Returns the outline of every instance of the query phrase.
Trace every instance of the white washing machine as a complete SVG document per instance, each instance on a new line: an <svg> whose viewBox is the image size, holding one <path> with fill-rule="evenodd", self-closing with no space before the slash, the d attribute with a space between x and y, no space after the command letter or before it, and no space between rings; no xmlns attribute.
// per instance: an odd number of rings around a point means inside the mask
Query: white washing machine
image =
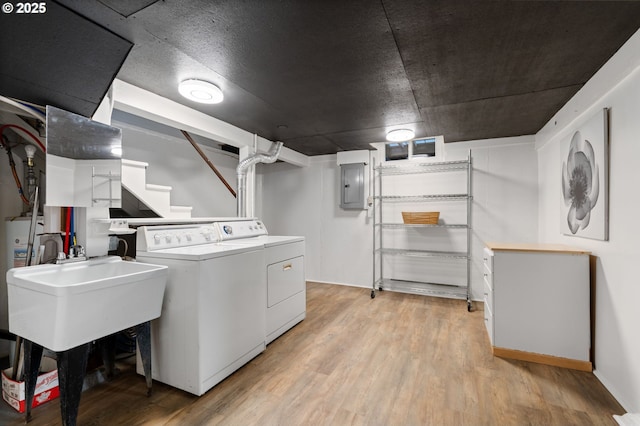
<svg viewBox="0 0 640 426"><path fill-rule="evenodd" d="M271 236L262 222L258 220L221 221L214 223L218 231L220 241L231 244L246 244L250 245L258 243L264 244L265 254L264 273L266 277L267 297L265 306L266 310L266 344L270 343L304 319L306 315L306 283L304 269L305 244L304 237L294 236Z"/></svg>
<svg viewBox="0 0 640 426"><path fill-rule="evenodd" d="M263 244L220 244L217 240L217 232L212 224L192 224L188 225L146 226L138 228L136 260L168 266L168 279L161 316L152 322L152 379L200 396L260 353L265 349L265 325L266 279L262 271L265 262ZM138 362L138 373L143 370Z"/></svg>

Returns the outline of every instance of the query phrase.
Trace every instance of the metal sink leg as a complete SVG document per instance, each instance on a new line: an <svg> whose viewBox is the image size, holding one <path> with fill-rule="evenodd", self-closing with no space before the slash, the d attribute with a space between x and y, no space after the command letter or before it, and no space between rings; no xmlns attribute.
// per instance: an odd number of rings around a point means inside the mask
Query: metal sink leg
<svg viewBox="0 0 640 426"><path fill-rule="evenodd" d="M79 406L86 369L88 356L90 347L90 342L71 349L57 353L58 363L58 374L60 390L62 422L64 426L75 426L78 413Z"/></svg>
<svg viewBox="0 0 640 426"><path fill-rule="evenodd" d="M145 376L147 387L147 396L150 396L152 392L152 383L151 360L151 331L150 322L146 322L136 326L136 338Z"/></svg>

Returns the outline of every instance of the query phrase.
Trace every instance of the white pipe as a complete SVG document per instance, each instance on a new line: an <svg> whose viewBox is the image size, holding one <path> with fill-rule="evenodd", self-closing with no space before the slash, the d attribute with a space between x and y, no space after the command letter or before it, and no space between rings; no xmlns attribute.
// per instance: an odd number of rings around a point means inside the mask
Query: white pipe
<svg viewBox="0 0 640 426"><path fill-rule="evenodd" d="M32 116L42 121L42 122L46 122L46 115L21 103L13 100L4 96L0 96L0 101L4 102L27 113Z"/></svg>
<svg viewBox="0 0 640 426"><path fill-rule="evenodd" d="M249 168L258 163L272 163L276 161L280 153L283 143L281 142L275 142L268 154L256 154L246 158L239 162L236 170L237 174L237 217L246 217L246 176Z"/></svg>

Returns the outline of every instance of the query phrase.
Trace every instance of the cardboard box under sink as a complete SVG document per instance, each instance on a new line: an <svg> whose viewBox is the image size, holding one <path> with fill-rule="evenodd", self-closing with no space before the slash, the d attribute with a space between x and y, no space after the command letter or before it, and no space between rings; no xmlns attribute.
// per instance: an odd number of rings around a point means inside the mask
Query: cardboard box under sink
<svg viewBox="0 0 640 426"><path fill-rule="evenodd" d="M37 380L32 407L36 407L46 402L56 399L59 395L59 389L57 365L55 360L46 357L42 359L41 366L42 371L39 375ZM12 371L12 367L2 371L2 396L5 401L18 412L23 413L26 409L25 386L25 381L11 380Z"/></svg>

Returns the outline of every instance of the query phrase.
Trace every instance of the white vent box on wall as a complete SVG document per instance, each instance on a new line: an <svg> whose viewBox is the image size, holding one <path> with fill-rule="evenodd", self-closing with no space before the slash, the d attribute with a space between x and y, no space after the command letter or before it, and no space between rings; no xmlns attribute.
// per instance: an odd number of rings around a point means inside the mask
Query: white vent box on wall
<svg viewBox="0 0 640 426"><path fill-rule="evenodd" d="M365 165L369 163L370 150L356 150L354 151L349 151L337 152L337 165L348 164L360 163Z"/></svg>

